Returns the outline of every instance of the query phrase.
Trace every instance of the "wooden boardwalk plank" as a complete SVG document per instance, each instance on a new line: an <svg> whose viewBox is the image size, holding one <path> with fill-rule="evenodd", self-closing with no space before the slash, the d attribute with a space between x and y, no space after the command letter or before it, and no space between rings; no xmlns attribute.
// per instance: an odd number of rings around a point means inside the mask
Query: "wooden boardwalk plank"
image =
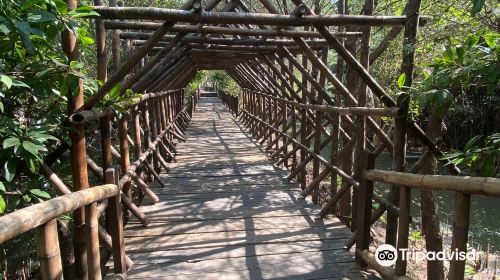
<svg viewBox="0 0 500 280"><path fill-rule="evenodd" d="M339 220L332 217L321 219L316 215L320 208L300 195L300 186L285 180L288 172L273 165L257 142L248 135L216 98L202 97L186 135L186 141L177 145L177 162L169 164L172 172L160 174L164 188L157 183L149 183L161 201L151 206L146 198L141 208L151 222L145 229L133 216L127 225L125 233L126 251L135 264L128 274L129 279L299 279L372 279L372 275L363 272L354 261L353 254L342 249L351 234Z"/></svg>

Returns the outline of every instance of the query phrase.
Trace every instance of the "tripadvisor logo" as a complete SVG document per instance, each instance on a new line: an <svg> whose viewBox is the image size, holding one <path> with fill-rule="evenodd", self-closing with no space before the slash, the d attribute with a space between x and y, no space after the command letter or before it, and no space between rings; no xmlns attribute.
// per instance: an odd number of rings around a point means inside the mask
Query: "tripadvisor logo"
<svg viewBox="0 0 500 280"><path fill-rule="evenodd" d="M458 251L458 249L453 250L449 252L441 251L436 252L430 251L429 252L423 251L408 250L407 248L399 248L399 255L402 261L406 261L410 259L419 262L419 261L428 260L432 261L436 260L443 261L451 261L453 260L464 261L468 259L471 260L475 260L480 258L480 252L474 250L468 251ZM398 252L395 247L389 244L384 244L379 246L376 250L375 255L375 259L378 264L385 267L391 266L395 264L398 258Z"/></svg>
<svg viewBox="0 0 500 280"><path fill-rule="evenodd" d="M379 246L376 250L375 254L375 258L378 264L382 266L391 266L395 264L397 259L397 251L395 247L389 244L384 244Z"/></svg>

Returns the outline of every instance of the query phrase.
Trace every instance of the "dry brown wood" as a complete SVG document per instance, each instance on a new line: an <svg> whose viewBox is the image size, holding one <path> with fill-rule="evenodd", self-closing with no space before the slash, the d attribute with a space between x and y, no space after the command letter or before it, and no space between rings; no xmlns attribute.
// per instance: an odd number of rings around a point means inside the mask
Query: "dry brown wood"
<svg viewBox="0 0 500 280"><path fill-rule="evenodd" d="M364 171L364 175L367 179L388 184L403 185L409 187L430 190L452 191L466 194L485 195L485 196L500 197L500 179L496 178L482 177L457 176L435 175L427 175L404 173L392 171L373 170Z"/></svg>
<svg viewBox="0 0 500 280"><path fill-rule="evenodd" d="M121 8L100 6L96 6L92 9L100 15L96 18L105 19L130 19L153 20L160 20L178 22L182 22L216 24L247 24L264 25L287 26L306 26L311 24L324 26L345 25L351 25L390 26L399 26L404 25L406 16L374 16L352 15L323 15L319 16L313 15L307 15L300 17L289 15L258 13L211 12L204 12L198 13L193 11L159 8L125 7Z"/></svg>
<svg viewBox="0 0 500 280"><path fill-rule="evenodd" d="M63 280L63 272L60 252L59 245L57 227L57 219L52 219L37 228L36 243L38 259L40 263L40 275L41 279L46 280Z"/></svg>
<svg viewBox="0 0 500 280"><path fill-rule="evenodd" d="M127 270L125 251L123 227L123 223L122 208L121 204L120 195L118 195L109 198L110 218L110 233L112 241L112 248L114 264L114 274L126 274ZM110 168L105 171L105 179L107 183L113 184L117 185L118 181L118 172L114 169Z"/></svg>
<svg viewBox="0 0 500 280"><path fill-rule="evenodd" d="M0 217L0 243L6 242L5 241L25 232L33 229L41 225L66 213L90 204L118 194L120 190L114 185L102 185L60 196L38 204L21 209L7 215Z"/></svg>
<svg viewBox="0 0 500 280"><path fill-rule="evenodd" d="M192 25L180 25L176 24L171 29L172 32L194 33L205 34L217 34L232 35L278 37L291 37L314 38L322 38L322 35L317 32L313 31L288 30L278 29L264 29L266 30L259 29L245 28L237 27L239 28L216 26L210 26L200 25L196 26ZM106 29L117 29L140 30L157 30L161 25L160 23L150 22L112 21L104 21L104 25ZM342 37L357 37L361 36L361 32L334 32L332 35Z"/></svg>
<svg viewBox="0 0 500 280"><path fill-rule="evenodd" d="M86 162L85 164L86 153L85 126L81 124L79 125L74 125L69 134L71 141L71 154L70 152L73 189L77 191L87 189L89 185ZM73 217L74 226L73 229L73 241L75 264L75 270L77 278L88 278L86 258L86 252L83 226L85 222L84 208L74 210ZM66 28L62 33L62 46L63 50L67 56L69 61L79 61L78 41L75 34ZM82 79L79 79L77 89L69 89L66 93L68 105L68 114L81 110L84 105L84 92ZM72 10L77 8L77 0L65 0L68 6L68 10Z"/></svg>

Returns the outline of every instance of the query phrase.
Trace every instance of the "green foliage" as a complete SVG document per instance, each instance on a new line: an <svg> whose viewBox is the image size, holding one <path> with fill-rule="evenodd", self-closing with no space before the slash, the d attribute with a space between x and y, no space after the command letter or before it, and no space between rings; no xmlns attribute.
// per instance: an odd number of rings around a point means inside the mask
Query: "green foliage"
<svg viewBox="0 0 500 280"><path fill-rule="evenodd" d="M45 183L37 173L43 157L47 150L46 146L65 138L68 133L62 133L64 128L60 125L65 117L64 113L67 109L67 94L75 93L82 79L85 86L85 94L93 94L97 89L97 82L89 77L85 65L80 61L69 62L60 43L62 33L66 31L76 34L80 44L80 52L86 53L94 42L89 31L89 23L81 19L95 14L89 6L82 6L69 12L65 0L28 0L22 1L0 0L0 144L2 148L0 152L1 180L3 180L0 190L0 213L31 203L50 198L50 194L41 188Z"/></svg>
<svg viewBox="0 0 500 280"><path fill-rule="evenodd" d="M422 94L419 96L421 108L428 108L433 110L440 115L444 114L457 98L464 92L472 90L476 91L486 89L488 95L494 94L498 87L500 76L500 69L498 66L500 51L500 45L498 42L500 38L500 34L496 33L487 33L481 37L477 35L469 35L465 41L461 44L451 44L447 45L441 56L435 59L433 63L430 65L433 69L426 79L421 82L420 87Z"/></svg>
<svg viewBox="0 0 500 280"><path fill-rule="evenodd" d="M411 233L409 237L408 237L410 241L414 242L418 242L423 240L423 236L421 232L422 231L415 230L413 231L411 231Z"/></svg>
<svg viewBox="0 0 500 280"><path fill-rule="evenodd" d="M218 88L223 91L227 92L233 95L239 96L241 92L241 90L237 83L224 71L211 71L210 74L209 79L213 81L217 82Z"/></svg>
<svg viewBox="0 0 500 280"><path fill-rule="evenodd" d="M452 163L458 166L467 168L476 175L483 176L488 176L492 177L495 176L496 170L496 164L497 160L500 156L500 132L486 137L479 135L474 137L469 140L462 151L453 151L442 158L447 159ZM497 178L500 174L496 174Z"/></svg>
<svg viewBox="0 0 500 280"><path fill-rule="evenodd" d="M473 6L471 10L471 15L474 16L481 11L485 4L485 0L472 0L473 4Z"/></svg>
<svg viewBox="0 0 500 280"><path fill-rule="evenodd" d="M111 108L116 114L117 118L121 118L122 114L126 113L128 107L140 98L141 94L136 93L129 89L124 90L121 83L116 84L102 99L98 104L98 107Z"/></svg>

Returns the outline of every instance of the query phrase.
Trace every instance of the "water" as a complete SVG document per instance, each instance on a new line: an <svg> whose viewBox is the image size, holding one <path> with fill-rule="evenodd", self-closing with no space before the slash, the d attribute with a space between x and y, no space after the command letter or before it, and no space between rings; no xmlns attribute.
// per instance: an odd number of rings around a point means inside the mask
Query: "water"
<svg viewBox="0 0 500 280"><path fill-rule="evenodd" d="M470 221L469 234L469 242L472 241L475 247L479 244L484 247L489 244L491 252L500 253L500 199L496 198L474 195L471 199ZM454 204L454 192L435 191L435 199L438 204L438 211L443 232L447 233L451 236L453 220ZM416 189L412 189L411 202L411 216L420 220L420 192ZM392 157L387 153L383 153L377 157L376 164L376 168L382 170L391 170L392 164ZM328 145L321 151L321 155L326 159L330 159L330 145ZM382 195L390 189L379 184L380 185L375 187L375 192ZM407 159L408 166L412 166L418 159L418 155L410 155ZM449 172L443 166L439 166L436 174L449 175ZM450 238L444 242L451 242Z"/></svg>
<svg viewBox="0 0 500 280"><path fill-rule="evenodd" d="M482 246L490 245L490 250L494 252L500 252L500 199L497 198L474 195L471 200L470 222L469 235L469 241L473 242L476 247L479 243ZM435 196L438 206L438 210L443 232L451 234L453 222L454 204L454 192L436 191ZM420 218L420 193L417 189L412 189L411 203L411 213L412 217ZM391 170L392 158L387 154L381 154L377 160L376 165L376 169L387 170ZM381 193L385 192L389 188L382 186L378 186L375 191ZM449 175L445 168L438 168L438 174ZM412 157L408 160L410 166L416 162L417 157Z"/></svg>

